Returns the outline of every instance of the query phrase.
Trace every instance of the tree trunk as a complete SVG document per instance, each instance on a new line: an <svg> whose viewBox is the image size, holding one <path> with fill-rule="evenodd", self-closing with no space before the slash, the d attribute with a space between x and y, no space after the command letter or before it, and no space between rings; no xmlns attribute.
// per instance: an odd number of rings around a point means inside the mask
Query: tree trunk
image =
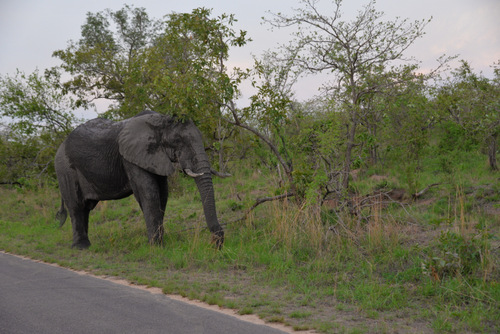
<svg viewBox="0 0 500 334"><path fill-rule="evenodd" d="M351 122L347 126L348 135L346 148L344 172L343 186L343 190L346 194L348 192L349 182L349 177L351 168L352 158L352 151L355 146L355 141L356 129L358 121L359 114L358 113L359 104L358 103L358 96L356 92L356 84L354 78L354 73L350 73L350 81L349 85L352 90L351 95L351 105L347 107L349 112L348 118Z"/></svg>
<svg viewBox="0 0 500 334"><path fill-rule="evenodd" d="M344 169L342 186L344 191L348 191L347 190L349 186L349 177L351 168L352 158L352 151L355 145L356 123L354 120L348 129L348 138L346 148L345 158L344 165L345 163Z"/></svg>
<svg viewBox="0 0 500 334"><path fill-rule="evenodd" d="M499 134L495 133L494 134L490 136L490 140L488 146L488 151L489 163L491 170L497 171L498 167L496 157L497 147L498 135Z"/></svg>
<svg viewBox="0 0 500 334"><path fill-rule="evenodd" d="M369 127L369 132L372 138L371 138L369 150L370 154L370 161L371 165L376 165L378 162L377 141L376 143L377 133L377 124L375 123L370 126Z"/></svg>
<svg viewBox="0 0 500 334"><path fill-rule="evenodd" d="M271 151L275 156L278 160L284 171L287 177L290 184L290 188L293 193L297 195L296 187L294 181L292 171L293 173L293 165L291 161L287 161L280 153L278 148L272 141L272 140L262 133L256 129L249 125L241 122L236 112L236 110L232 101L230 101L228 106L227 106L232 113L234 121L226 119L227 122L234 125L245 129L249 131L255 135L268 145Z"/></svg>
<svg viewBox="0 0 500 334"><path fill-rule="evenodd" d="M217 126L217 130L218 134L217 133L219 143L218 152L219 168L218 168L221 173L225 173L224 154L224 148L223 148L225 137L223 134L221 121L219 118Z"/></svg>

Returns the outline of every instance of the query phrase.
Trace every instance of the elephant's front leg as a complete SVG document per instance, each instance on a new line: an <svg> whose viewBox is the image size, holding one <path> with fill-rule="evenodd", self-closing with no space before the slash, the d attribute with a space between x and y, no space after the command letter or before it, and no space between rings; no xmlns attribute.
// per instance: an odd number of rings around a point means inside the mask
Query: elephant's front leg
<svg viewBox="0 0 500 334"><path fill-rule="evenodd" d="M164 231L163 222L164 214L167 198L167 181L165 177L152 174L141 168L128 163L127 170L131 187L135 197L139 204L143 212L147 229L149 244L162 244Z"/></svg>

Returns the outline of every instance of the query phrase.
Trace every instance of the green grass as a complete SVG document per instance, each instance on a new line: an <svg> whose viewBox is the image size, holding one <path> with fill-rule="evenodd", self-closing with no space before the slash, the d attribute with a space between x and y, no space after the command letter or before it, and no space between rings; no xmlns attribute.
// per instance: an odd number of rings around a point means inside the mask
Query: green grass
<svg viewBox="0 0 500 334"><path fill-rule="evenodd" d="M51 187L24 189L0 188L0 249L96 274L122 277L134 283L161 288L166 293L177 294L214 305L236 309L239 314L255 314L270 322L280 322L298 330L313 329L324 333L415 332L495 332L500 330L499 239L500 224L497 217L486 210L498 209L499 175L487 170L483 157L469 152L467 159L457 153L444 157L426 158L418 170L389 168L384 172L387 180L383 185L371 176L383 173L380 169L366 169L353 186L362 196L382 187L421 188L433 183L440 183L417 201L407 199L404 206L374 207L367 222L341 213L337 215L314 206L298 206L292 201L266 203L254 210L247 220L226 225L226 243L221 251L213 250L193 182L182 177L175 178L167 207L165 226L165 247L148 246L143 215L133 197L118 201L100 203L92 213L89 230L92 247L85 251L71 249L71 225L69 221L61 229L53 217L59 206L59 194ZM234 178L216 180L215 188L220 221L226 224L239 218L257 197L272 194L279 187L273 177L242 169Z"/></svg>

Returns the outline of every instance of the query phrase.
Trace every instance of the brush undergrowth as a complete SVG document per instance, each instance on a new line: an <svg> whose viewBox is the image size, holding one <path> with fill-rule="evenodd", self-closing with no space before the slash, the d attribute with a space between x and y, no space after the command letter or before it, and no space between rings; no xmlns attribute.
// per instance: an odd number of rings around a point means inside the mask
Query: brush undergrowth
<svg viewBox="0 0 500 334"><path fill-rule="evenodd" d="M460 160L464 157L439 157L423 162L425 168L385 169L384 176L377 168L365 169L353 186L361 196L378 189L401 188L413 191L434 183L441 183L416 201L408 197L399 203L374 203L355 216L333 209L306 203L298 204L291 199L263 204L255 209L246 220L231 224L260 196L266 196L275 191L278 182L261 172L249 170L236 171L233 178L214 181L221 223L226 223L226 242L222 251L215 251L210 244L198 195L192 181L179 176L173 181L165 221L165 247L149 247L141 211L133 198L100 203L91 215L89 232L92 247L85 251L71 250L71 225L69 221L60 229L54 217L60 201L55 186L12 188L1 188L0 249L100 275L118 276L137 284L159 287L166 293L178 294L212 304L235 309L241 314L256 314L268 321L285 323L298 330L315 329L320 332L495 332L500 330L499 307L500 293L499 280L499 175L486 170L484 159L469 154L467 162L451 165L446 159Z"/></svg>

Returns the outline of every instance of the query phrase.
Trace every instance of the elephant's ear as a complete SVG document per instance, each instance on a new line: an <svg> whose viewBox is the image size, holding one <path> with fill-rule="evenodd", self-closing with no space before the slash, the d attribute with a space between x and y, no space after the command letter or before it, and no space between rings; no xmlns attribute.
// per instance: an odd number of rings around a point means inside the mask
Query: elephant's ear
<svg viewBox="0 0 500 334"><path fill-rule="evenodd" d="M125 124L118 137L119 151L124 159L154 174L165 176L171 175L175 170L172 162L166 152L165 143L162 142L162 132L167 131L168 121L164 116L156 114L151 114L124 120Z"/></svg>

